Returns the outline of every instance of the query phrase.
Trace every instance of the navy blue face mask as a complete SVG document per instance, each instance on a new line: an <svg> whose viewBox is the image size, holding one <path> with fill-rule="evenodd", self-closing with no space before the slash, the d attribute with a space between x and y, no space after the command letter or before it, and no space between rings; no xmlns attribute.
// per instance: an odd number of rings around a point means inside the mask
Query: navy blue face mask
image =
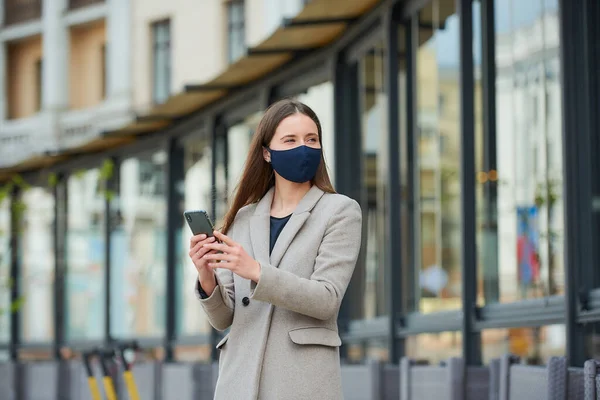
<svg viewBox="0 0 600 400"><path fill-rule="evenodd" d="M271 155L271 163L274 170L282 177L287 180L298 183L304 183L312 180L315 176L321 161L322 150L319 148L313 148L303 145L287 150L273 150L268 148Z"/></svg>

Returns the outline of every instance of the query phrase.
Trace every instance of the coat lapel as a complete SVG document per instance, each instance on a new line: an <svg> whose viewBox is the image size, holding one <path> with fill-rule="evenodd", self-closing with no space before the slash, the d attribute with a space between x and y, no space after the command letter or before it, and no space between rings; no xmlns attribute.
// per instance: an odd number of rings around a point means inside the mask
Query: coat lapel
<svg viewBox="0 0 600 400"><path fill-rule="evenodd" d="M276 242L270 257L270 264L275 267L278 267L281 260L291 243L310 215L311 210L312 210L324 193L324 192L315 186L313 186L300 202L292 215L280 234ZM269 227L267 237L267 248L269 237L270 223L268 223Z"/></svg>
<svg viewBox="0 0 600 400"><path fill-rule="evenodd" d="M259 202L252 217L251 216L250 233L251 241L255 259L262 264L270 264L269 255L270 229L270 209L274 192L274 188L271 188L263 198Z"/></svg>

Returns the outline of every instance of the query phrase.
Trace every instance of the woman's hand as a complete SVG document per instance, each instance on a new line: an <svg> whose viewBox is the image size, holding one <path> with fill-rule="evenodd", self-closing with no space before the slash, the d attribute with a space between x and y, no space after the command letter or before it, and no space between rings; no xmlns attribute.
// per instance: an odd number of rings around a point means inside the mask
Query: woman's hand
<svg viewBox="0 0 600 400"><path fill-rule="evenodd" d="M198 279L201 286L205 293L210 296L216 286L216 280L214 274L214 270L208 266L207 260L203 258L206 255L211 253L211 249L207 247L207 245L215 242L215 237L208 237L204 234L200 234L192 237L190 241L190 248L189 255L195 266L198 272Z"/></svg>
<svg viewBox="0 0 600 400"><path fill-rule="evenodd" d="M212 251L204 255L203 259L209 261L208 268L223 268L228 269L240 277L251 280L258 283L260 277L261 267L257 261L248 255L242 246L220 232L215 231L213 235L223 243L209 243L204 246Z"/></svg>

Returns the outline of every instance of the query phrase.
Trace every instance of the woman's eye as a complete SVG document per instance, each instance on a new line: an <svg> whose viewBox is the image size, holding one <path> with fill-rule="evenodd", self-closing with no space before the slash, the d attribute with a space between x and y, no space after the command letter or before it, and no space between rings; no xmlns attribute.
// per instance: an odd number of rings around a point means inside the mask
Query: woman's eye
<svg viewBox="0 0 600 400"><path fill-rule="evenodd" d="M283 142L286 143L290 143L294 141L293 139L287 139Z"/></svg>

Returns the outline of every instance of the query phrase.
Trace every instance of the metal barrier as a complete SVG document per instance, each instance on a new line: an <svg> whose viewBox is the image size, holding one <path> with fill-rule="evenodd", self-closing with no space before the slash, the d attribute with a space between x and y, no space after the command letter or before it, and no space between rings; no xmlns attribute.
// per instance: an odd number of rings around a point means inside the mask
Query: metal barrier
<svg viewBox="0 0 600 400"><path fill-rule="evenodd" d="M586 362L585 368L568 368L564 357L551 357L547 366L523 366L516 357L507 356L491 362L489 367L465 367L461 358L453 358L438 366L427 366L408 359L403 359L400 366L371 362L360 365L342 365L342 383L345 399L378 400L417 399L434 398L440 400L446 399L487 400L600 400L600 362L592 360ZM122 344L103 349L93 349L84 353L83 362L79 360L47 361L16 363L8 362L0 363L0 400L61 400L66 399L89 400L160 400L164 399L193 400L213 399L218 373L218 364L188 363L167 363L148 361L134 362L125 355L127 351L141 352L139 348Z"/></svg>
<svg viewBox="0 0 600 400"><path fill-rule="evenodd" d="M27 400L35 400L39 399L52 400L58 399L59 391L59 361L43 361L32 363L23 363L17 364L17 369L19 385L18 392L20 395L20 399Z"/></svg>
<svg viewBox="0 0 600 400"><path fill-rule="evenodd" d="M6 400L16 400L16 380L15 365L11 362L2 362L0 365L0 391Z"/></svg>
<svg viewBox="0 0 600 400"><path fill-rule="evenodd" d="M162 365L162 382L161 399L196 400L209 399L213 399L218 375L218 364L186 363L168 363Z"/></svg>

